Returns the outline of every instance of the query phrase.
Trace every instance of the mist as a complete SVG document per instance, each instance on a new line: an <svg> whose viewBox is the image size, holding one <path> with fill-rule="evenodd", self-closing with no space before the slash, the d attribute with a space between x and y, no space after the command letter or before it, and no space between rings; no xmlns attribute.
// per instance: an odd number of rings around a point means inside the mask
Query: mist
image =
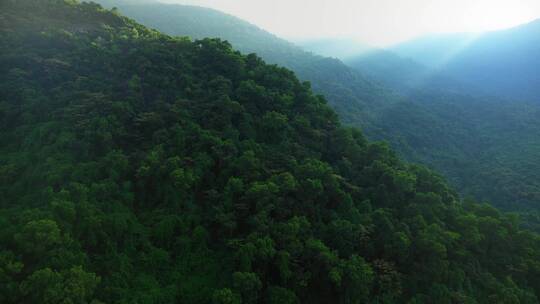
<svg viewBox="0 0 540 304"><path fill-rule="evenodd" d="M479 32L512 27L540 17L540 0L453 0L410 0L406 1L386 0L262 0L255 1L249 0L163 0L161 2L197 5L218 9L246 20L282 37L292 40L320 38L349 38L375 46L386 46L429 33L468 32Z"/></svg>

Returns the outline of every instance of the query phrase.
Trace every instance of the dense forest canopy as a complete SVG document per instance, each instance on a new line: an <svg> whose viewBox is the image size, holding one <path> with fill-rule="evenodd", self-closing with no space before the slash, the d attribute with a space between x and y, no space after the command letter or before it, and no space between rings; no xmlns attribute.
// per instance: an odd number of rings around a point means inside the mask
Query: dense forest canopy
<svg viewBox="0 0 540 304"><path fill-rule="evenodd" d="M255 52L268 62L291 68L300 79L310 81L315 92L323 94L345 124L360 127L368 139L387 141L400 156L409 161L424 164L442 173L463 196L471 196L479 200L488 202L503 210L517 212L527 219L527 226L540 231L540 178L538 174L540 170L540 144L537 136L540 132L540 104L520 101L510 101L492 96L470 84L459 81L443 73L435 73L428 67L387 51L376 51L357 57L352 56L345 61L350 67L338 60L313 55L242 20L215 10L193 6L162 4L149 0L135 5L132 1L114 0L98 0L110 8L117 6L120 12L146 25L171 35L188 36L198 40L207 37L219 37L228 41L236 48L245 53ZM443 52L466 37L460 37L437 42L444 47L436 48L434 43L422 49L426 52ZM339 47L339 42L327 41ZM537 37L531 35L530 40L534 41Z"/></svg>
<svg viewBox="0 0 540 304"><path fill-rule="evenodd" d="M383 121L388 138L402 137L408 146L403 149L398 145L392 145L408 159L428 164L439 170L464 194L472 195L480 199L488 200L504 210L521 211L524 216L532 216L529 223L538 227L538 211L540 207L540 165L538 161L540 154L539 138L540 130L540 104L534 101L518 99L521 94L514 94L514 99L500 97L512 95L512 89L503 94L480 85L443 68L439 70L425 66L387 51L375 51L347 60L347 64L407 96L423 110L402 108L398 111L386 111ZM538 52L523 46L534 45L539 35L518 35L514 37L504 31L499 34L490 34L472 44L471 49L478 48L487 37L502 36L508 40L500 45L512 45L522 53L528 53L528 58L515 53L513 57L530 63L534 67L536 59L532 59ZM515 70L504 75L516 74L516 78L525 77L527 73L518 65L509 60L502 60L493 65L500 65L499 70ZM439 45L446 45L438 39L422 48L423 53L436 52ZM499 52L497 47L488 48L484 46L483 53ZM466 67L472 67L470 63L460 62L451 65ZM534 88L534 82L521 79L522 83ZM437 133L421 130L429 127L439 129ZM522 31L531 24L521 27L511 32ZM477 62L473 69L482 71ZM489 72L494 75L504 77L501 73ZM484 61L481 66L492 66ZM473 52L465 48L464 53ZM415 58L424 58L417 54ZM436 136L424 136L430 133ZM522 40L529 40L528 45ZM479 58L479 62L487 58Z"/></svg>
<svg viewBox="0 0 540 304"><path fill-rule="evenodd" d="M334 111L328 107L324 97L313 94L308 83L301 83L290 70L266 63L255 55L242 55L225 42L214 39L196 40L170 37L148 29L97 4L63 0L0 0L0 213L0 303L430 303L537 303L540 295L540 235L520 229L518 219L484 204L461 200L442 178L426 168L401 162L386 144L368 142L359 130L341 126Z"/></svg>

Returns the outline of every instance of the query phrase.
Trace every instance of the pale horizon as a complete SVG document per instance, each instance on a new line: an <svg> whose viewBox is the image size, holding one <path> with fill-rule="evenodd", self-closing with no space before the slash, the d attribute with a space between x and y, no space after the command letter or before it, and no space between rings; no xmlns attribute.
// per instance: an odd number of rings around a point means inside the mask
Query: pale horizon
<svg viewBox="0 0 540 304"><path fill-rule="evenodd" d="M293 41L324 38L341 38L352 39L376 47L384 47L429 34L445 33L482 32L509 28L530 22L540 18L540 1L536 0L457 0L453 1L443 0L411 0L405 1L385 0L215 0L160 0L160 2L195 5L216 9L240 18L281 37Z"/></svg>

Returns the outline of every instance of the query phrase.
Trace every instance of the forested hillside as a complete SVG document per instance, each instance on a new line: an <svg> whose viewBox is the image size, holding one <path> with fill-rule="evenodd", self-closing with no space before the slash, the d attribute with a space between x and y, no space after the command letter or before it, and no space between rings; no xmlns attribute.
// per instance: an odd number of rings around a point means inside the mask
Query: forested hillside
<svg viewBox="0 0 540 304"><path fill-rule="evenodd" d="M412 107L405 104L397 104L383 113L378 119L386 123L380 125L383 138L388 138L395 148L407 159L428 164L440 171L465 195L472 195L480 199L490 201L504 210L519 211L530 218L530 223L539 229L538 212L540 205L540 163L536 160L540 159L540 104L533 102L511 100L489 95L469 84L462 83L447 75L439 74L409 59L405 59L386 51L379 51L351 59L346 63L405 95L416 105ZM392 138L404 139L401 142Z"/></svg>
<svg viewBox="0 0 540 304"><path fill-rule="evenodd" d="M540 164L538 160L540 156L540 108L537 104L522 102L510 102L493 97L477 97L442 91L419 91L410 95L419 106L415 108L404 106L385 112L381 119L387 121L383 131L390 136L400 136L405 139L402 145L398 142L393 145L407 158L428 164L439 170L465 195L471 195L479 199L486 200L507 211L518 211L530 219L529 223L539 229L538 212L540 205Z"/></svg>
<svg viewBox="0 0 540 304"><path fill-rule="evenodd" d="M269 63L286 67L294 71L299 78L305 81L309 81L316 93L325 95L329 103L339 114L342 121L362 127L368 132L375 134L378 128L377 121L371 116L383 108L402 101L401 97L370 80L354 69L349 67L337 59L319 56L305 51L299 47L275 36L247 22L230 15L211 9L195 6L165 4L152 1L134 4L125 0L98 0L98 2L109 8L117 7L120 12L142 24L173 36L187 36L193 39L214 38L219 38L230 42L234 48L245 54L255 53Z"/></svg>
<svg viewBox="0 0 540 304"><path fill-rule="evenodd" d="M479 89L447 76L439 76L427 67L387 52L375 52L358 62L353 58L348 60L349 68L339 60L315 56L248 23L232 16L210 9L191 6L161 4L150 1L143 5L135 5L119 0L98 0L110 7L116 6L123 13L147 25L171 35L189 36L194 38L219 37L228 40L235 47L245 53L255 52L268 62L282 65L292 69L300 79L310 81L315 92L324 95L344 123L362 128L369 139L388 141L400 155L410 161L426 164L444 174L463 196L469 195L509 211L519 211L529 218L528 222L540 231L540 225L536 213L540 208L540 179L536 177L540 170L538 140L539 118L540 106L524 102L505 104L504 100L482 94L470 95ZM385 88L390 87L400 94Z"/></svg>
<svg viewBox="0 0 540 304"><path fill-rule="evenodd" d="M540 292L540 236L519 228L517 218L500 213L490 206L461 201L439 176L424 168L401 162L386 145L368 142L357 129L343 128L323 97L315 95L288 70L266 64L255 55L243 56L227 43L212 39L194 41L162 35L97 5L65 0L0 0L0 38L0 296L0 303L433 303L537 303Z"/></svg>

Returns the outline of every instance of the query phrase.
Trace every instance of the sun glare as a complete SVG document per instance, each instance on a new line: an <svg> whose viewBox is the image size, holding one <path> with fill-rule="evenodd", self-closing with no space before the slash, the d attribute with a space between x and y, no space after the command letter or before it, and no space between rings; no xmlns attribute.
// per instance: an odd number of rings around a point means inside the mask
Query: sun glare
<svg viewBox="0 0 540 304"><path fill-rule="evenodd" d="M503 1L468 1L468 6L464 6L464 20L461 21L468 27L468 31L476 32L481 31L488 31L512 27L532 20L538 17L538 12L536 12L528 5L523 4L521 5L504 5Z"/></svg>
<svg viewBox="0 0 540 304"><path fill-rule="evenodd" d="M479 32L506 28L529 22L540 17L540 0L372 0L206 0L160 0L160 1L190 4L210 7L227 12L257 25L281 37L293 40L309 38L334 37L353 38L373 46L384 47L430 33L469 32Z"/></svg>

